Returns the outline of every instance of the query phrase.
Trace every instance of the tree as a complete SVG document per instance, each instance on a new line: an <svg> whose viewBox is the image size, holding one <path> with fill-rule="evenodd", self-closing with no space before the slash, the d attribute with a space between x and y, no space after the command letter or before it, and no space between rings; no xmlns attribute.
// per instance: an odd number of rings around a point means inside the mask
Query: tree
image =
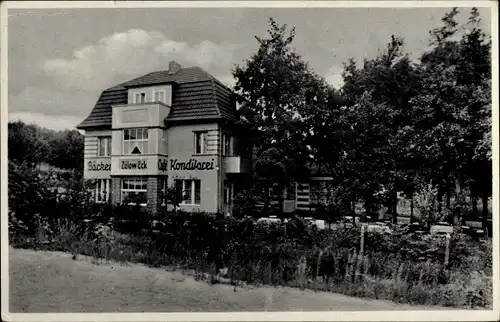
<svg viewBox="0 0 500 322"><path fill-rule="evenodd" d="M69 131L58 132L56 136L51 140L49 144L51 151L49 162L54 166L65 169L82 169L83 165L84 136L77 131L73 130Z"/></svg>
<svg viewBox="0 0 500 322"><path fill-rule="evenodd" d="M33 166L39 165L40 163L45 162L53 166L64 169L68 169L81 170L83 163L84 137L78 131L74 130L56 131L44 128L34 125L28 125L20 121L9 123L9 139L8 143L9 147L9 159L19 164L25 162Z"/></svg>
<svg viewBox="0 0 500 322"><path fill-rule="evenodd" d="M254 168L256 175L255 180L263 185L264 196L268 196L273 188L271 184L276 185L275 189L282 205L284 188L288 182L308 172L308 164L310 160L310 152L308 147L303 144L306 134L304 122L308 109L317 104L315 91L311 89L317 77L310 70L308 66L297 53L292 50L291 45L295 35L295 30L288 31L286 25L280 26L270 18L269 38L256 38L259 44L259 50L242 66L236 66L233 72L236 82L235 90L239 95L241 104L239 125L246 127L247 132L252 139L250 143L253 149ZM265 197L265 210L269 205L269 198Z"/></svg>
<svg viewBox="0 0 500 322"><path fill-rule="evenodd" d="M8 123L8 153L9 159L19 164L24 163L28 164L31 166L35 166L45 161L48 150L47 144L42 140L41 140L39 128L34 125L27 125L20 121Z"/></svg>
<svg viewBox="0 0 500 322"><path fill-rule="evenodd" d="M468 22L461 26L454 20L459 11L455 8L443 18L444 26L431 31L433 48L422 55L420 68L422 87L419 94L412 103L416 130L416 138L419 142L418 153L422 164L426 170L425 177L427 182L433 180L438 188L439 211L441 211L441 201L446 195L446 204L449 209L454 184L464 187L468 185L471 189L473 196L481 196L486 206L483 210L483 220L487 215L487 203L491 190L491 160L487 151L492 149L485 147L491 122L491 43L478 26L479 20L477 9L473 8ZM455 37L461 33L461 38ZM477 149L480 145L484 149Z"/></svg>
<svg viewBox="0 0 500 322"><path fill-rule="evenodd" d="M410 104L411 99L418 93L419 83L419 76L414 65L402 49L404 40L393 35L385 50L376 58L364 61L363 68L358 69L353 59L345 64L343 73L344 85L341 90L345 106L342 110L337 124L343 133L344 151L339 163L334 168L342 168L340 175L344 177L352 190L353 201L359 198L364 201L367 210L375 209L384 200L377 197L382 188L387 191L385 199L393 216L393 222L397 221L397 192L403 190L412 196L415 185L415 157L410 147L413 133Z"/></svg>

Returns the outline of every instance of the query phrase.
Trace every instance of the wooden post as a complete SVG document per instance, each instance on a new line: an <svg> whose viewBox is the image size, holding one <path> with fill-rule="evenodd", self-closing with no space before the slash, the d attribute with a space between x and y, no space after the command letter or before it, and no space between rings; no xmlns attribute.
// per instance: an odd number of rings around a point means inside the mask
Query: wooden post
<svg viewBox="0 0 500 322"><path fill-rule="evenodd" d="M450 243L450 241L451 237L449 233L447 234L446 235L446 243L445 256L444 265L445 267L448 266L449 262Z"/></svg>
<svg viewBox="0 0 500 322"><path fill-rule="evenodd" d="M359 269L360 271L360 266L363 260L364 250L364 238L365 224L362 223L361 226L360 246L360 249L358 254L355 266L355 281L357 282L360 278Z"/></svg>
<svg viewBox="0 0 500 322"><path fill-rule="evenodd" d="M361 226L361 231L360 246L360 250L359 255L362 256L363 256L364 252L364 240L365 230L365 226L363 223Z"/></svg>
<svg viewBox="0 0 500 322"><path fill-rule="evenodd" d="M315 281L318 281L319 275L320 266L321 260L323 254L323 250L320 250L319 254L318 255L317 261L316 272Z"/></svg>

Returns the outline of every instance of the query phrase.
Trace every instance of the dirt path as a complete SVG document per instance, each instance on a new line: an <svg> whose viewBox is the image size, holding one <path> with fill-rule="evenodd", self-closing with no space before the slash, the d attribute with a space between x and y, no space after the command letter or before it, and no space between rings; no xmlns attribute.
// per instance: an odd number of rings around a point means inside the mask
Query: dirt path
<svg viewBox="0 0 500 322"><path fill-rule="evenodd" d="M81 312L134 312L253 311L310 311L333 310L392 310L425 309L420 307L400 305L387 301L368 300L336 294L284 288L261 287L253 289L238 289L234 291L231 285L212 285L194 280L179 273L132 264L128 267L117 264L107 264L95 265L83 258L75 261L69 254L54 252L36 252L31 250L11 249L9 253L10 295L10 312L16 313L27 312L31 313L52 312L76 313Z"/></svg>

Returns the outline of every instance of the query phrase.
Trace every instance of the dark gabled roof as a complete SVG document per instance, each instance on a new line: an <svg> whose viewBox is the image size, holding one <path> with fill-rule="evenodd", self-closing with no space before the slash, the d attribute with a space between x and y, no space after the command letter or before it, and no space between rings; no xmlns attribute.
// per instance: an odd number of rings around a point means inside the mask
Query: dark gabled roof
<svg viewBox="0 0 500 322"><path fill-rule="evenodd" d="M99 128L110 128L112 116L112 105L127 104L127 88L146 86L165 83L174 83L173 90L172 107L166 122L184 121L202 119L218 119L232 121L236 121L236 113L234 97L234 93L212 76L199 67L180 68L176 73L171 74L167 71L163 71L153 72L126 82L103 91L89 116L81 123L77 127L78 129Z"/></svg>
<svg viewBox="0 0 500 322"><path fill-rule="evenodd" d="M156 71L123 83L122 86L127 87L139 87L163 83L178 83L176 84L210 81L215 78L200 68L198 67L189 67L187 68L182 68L173 74L169 74L169 70L163 71Z"/></svg>
<svg viewBox="0 0 500 322"><path fill-rule="evenodd" d="M77 129L84 129L89 128L104 127L108 128L111 127L112 111L112 105L119 104L126 104L128 100L127 91L125 87L119 85L108 89L102 92L93 109L87 118L77 126Z"/></svg>

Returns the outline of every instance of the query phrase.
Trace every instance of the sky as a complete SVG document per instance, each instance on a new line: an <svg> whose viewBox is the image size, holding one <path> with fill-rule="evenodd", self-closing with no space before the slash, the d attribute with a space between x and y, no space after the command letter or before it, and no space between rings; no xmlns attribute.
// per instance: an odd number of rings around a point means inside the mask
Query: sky
<svg viewBox="0 0 500 322"><path fill-rule="evenodd" d="M10 121L20 120L57 130L72 129L87 117L104 89L153 71L168 69L168 62L173 59L185 67L199 66L229 86L235 84L230 71L237 65L243 65L259 47L254 36L265 37L269 18L274 18L278 24L285 24L296 29L294 48L318 75L322 75L329 83L338 88L342 83L342 64L352 57L359 63L365 58L372 58L384 49L393 34L404 38L406 51L416 60L429 46L429 30L441 25L441 18L450 8L255 8L149 8L99 9L8 9L8 108ZM489 34L491 22L489 9L480 9L483 29ZM460 8L459 20L464 23L468 16L469 8Z"/></svg>

